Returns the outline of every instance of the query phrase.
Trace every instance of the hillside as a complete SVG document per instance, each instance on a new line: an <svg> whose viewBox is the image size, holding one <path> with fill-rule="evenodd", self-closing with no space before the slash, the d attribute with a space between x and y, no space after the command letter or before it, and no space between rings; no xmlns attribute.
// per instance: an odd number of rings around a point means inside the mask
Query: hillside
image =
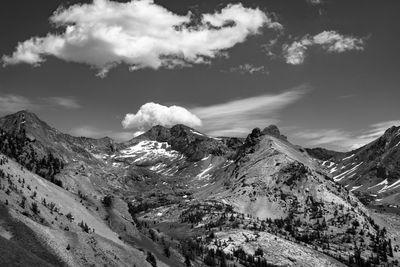
<svg viewBox="0 0 400 267"><path fill-rule="evenodd" d="M314 154L315 157L321 160L326 169L330 172L335 181L342 184L355 193L367 203L372 201L376 204L389 204L398 205L400 197L400 127L390 127L382 136L370 143L356 150L345 153L337 153L330 156L321 157L320 155Z"/></svg>
<svg viewBox="0 0 400 267"><path fill-rule="evenodd" d="M89 264L113 266L174 266L331 266L340 266L356 264L394 262L399 256L395 248L398 241L391 240L386 230L387 223L375 219L359 200L342 185L336 183L320 162L309 155L305 149L291 144L276 126L253 130L246 139L209 136L184 125L177 125L171 128L156 126L140 136L119 144L108 138L98 139L75 137L62 133L43 122L32 113L24 111L0 119L3 134L0 140L3 153L1 157L0 200L4 204L1 208L5 218L1 224L0 247L7 257L0 259L4 263L13 256L10 248L14 248L41 265L85 266ZM33 239L28 242L16 232L21 228L33 232ZM29 242L42 245L36 250L30 249Z"/></svg>
<svg viewBox="0 0 400 267"><path fill-rule="evenodd" d="M155 226L149 225L150 229L163 229L171 235L189 239L194 250L203 251L195 255L212 258L215 263L232 260L231 256L238 257L243 264L252 260L251 255L264 255L265 264L313 266L340 266L339 261L349 264L353 262L379 262L382 257L386 260L388 256L376 251L374 247L389 247L389 240L384 232L370 216L366 208L350 193L342 186L335 183L313 158L309 157L304 150L292 145L279 134L270 135L269 131L255 129L247 138L233 160L211 173L204 185L185 196L185 203L168 203L138 214L139 218L147 222L155 222ZM292 247L293 254L285 254L279 247ZM220 256L213 255L210 249L216 250ZM376 243L374 236L379 237L381 243ZM311 252L307 249L310 244L315 250ZM391 255L392 248L385 251Z"/></svg>

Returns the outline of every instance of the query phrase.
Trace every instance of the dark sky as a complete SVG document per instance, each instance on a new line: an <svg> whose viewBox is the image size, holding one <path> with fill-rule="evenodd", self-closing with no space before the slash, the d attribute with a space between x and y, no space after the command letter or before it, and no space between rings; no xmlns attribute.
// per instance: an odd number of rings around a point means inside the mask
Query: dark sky
<svg viewBox="0 0 400 267"><path fill-rule="evenodd" d="M143 104L153 102L167 106L178 105L186 108L196 114L204 122L198 129L210 133L220 133L222 129L214 129L211 125L214 116L204 119L199 114L211 112L214 106L232 101L240 101L259 96L267 101L268 96L280 96L286 92L298 92L297 96L284 105L272 104L250 112L248 117L240 117L248 121L255 115L254 125L250 123L243 124L244 129L253 126L265 127L270 122L276 123L292 142L307 146L322 146L335 149L346 150L371 140L392 124L397 124L400 116L399 64L400 30L400 2L396 0L375 1L325 0L317 5L304 0L285 1L279 0L241 1L157 0L156 4L164 7L177 15L185 16L189 10L198 16L220 10L229 4L242 3L245 8L259 8L284 27L280 32L262 27L259 34L246 36L246 40L221 51L228 55L210 59L208 64L193 64L189 66L155 69L144 67L135 71L129 71L126 62L115 66L102 78L96 76L96 66L51 55L41 55L47 60L38 66L23 63L0 68L0 113L5 114L21 108L31 109L51 125L65 132L95 136L108 135L120 138L128 138L130 133L139 129L123 129L121 123L126 113L136 113ZM36 36L44 37L49 33L63 35L64 29L49 22L49 18L60 6L67 7L77 3L91 3L91 1L29 0L20 1L3 0L0 12L0 54L11 56L18 44ZM324 31L333 31L344 37L352 37L363 41L362 49L350 49L340 52L329 51L328 43L307 45L304 62L296 65L286 63L282 47L293 42L311 38ZM260 68L252 73L242 67L247 65ZM265 46L272 40L277 40L274 47ZM229 125L225 131L229 135Z"/></svg>

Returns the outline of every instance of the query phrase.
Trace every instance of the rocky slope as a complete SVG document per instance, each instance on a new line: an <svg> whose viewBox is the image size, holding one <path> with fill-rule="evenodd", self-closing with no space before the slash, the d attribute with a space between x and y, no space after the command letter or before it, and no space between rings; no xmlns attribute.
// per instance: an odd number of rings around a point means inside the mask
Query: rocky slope
<svg viewBox="0 0 400 267"><path fill-rule="evenodd" d="M176 228L181 232L185 228L186 238L191 238L193 250L203 250L197 256L214 258L215 263L230 262L233 255L240 262L247 265L252 256L263 255L259 260L269 264L296 266L341 266L339 261L349 264L353 262L377 262L382 259L387 260L389 240L370 216L366 208L348 190L333 181L316 160L307 155L305 150L291 144L281 135L276 127L269 127L264 130L254 129L237 152L233 160L211 173L207 183L193 191L187 188L190 194L186 194L184 202L171 202L149 209L137 209L140 220L153 222L155 229L163 228L171 235L178 235ZM291 247L291 253L282 252L278 247ZM209 250L214 250L224 256L214 257ZM382 255L373 247L386 247ZM308 244L315 249L309 255ZM381 241L376 242L375 236L379 236ZM393 260L391 253L389 261Z"/></svg>
<svg viewBox="0 0 400 267"><path fill-rule="evenodd" d="M378 204L381 203L398 205L400 198L400 127L390 127L381 137L370 143L356 150L345 153L325 153L325 155L313 153L317 150L307 151L312 155L321 160L322 164L331 174L335 181L346 186L350 190L358 194L361 198L367 202L374 201Z"/></svg>
<svg viewBox="0 0 400 267"><path fill-rule="evenodd" d="M246 139L208 136L184 125L177 125L171 128L157 126L125 143L118 144L107 138L93 139L66 135L49 126L31 113L23 111L0 119L0 126L3 130L0 147L5 154L0 161L1 177L0 198L9 217L8 224L20 223L35 234L33 242L46 244L38 251L30 251L12 236L17 236L15 228L0 226L0 249L7 255L12 253L1 244L10 244L37 261L52 265L58 261L67 266L85 266L93 261L95 265L124 266L145 266L149 264L160 266L310 266L344 266L342 264L392 262L400 255L394 251L385 231L370 217L367 209L344 187L336 183L324 168L302 148L291 144L276 126L253 130ZM64 163L60 167L56 158ZM32 158L39 159L34 165Z"/></svg>
<svg viewBox="0 0 400 267"><path fill-rule="evenodd" d="M107 154L112 153L115 149L115 142L111 139L106 137L101 139L95 139L83 137L74 137L70 135L62 133L38 118L34 113L25 110L0 118L0 128L4 131L12 135L21 135L23 132L26 136L27 142L34 150L39 157L45 156L50 153L59 158L66 163L83 160L86 161L94 161L103 154Z"/></svg>

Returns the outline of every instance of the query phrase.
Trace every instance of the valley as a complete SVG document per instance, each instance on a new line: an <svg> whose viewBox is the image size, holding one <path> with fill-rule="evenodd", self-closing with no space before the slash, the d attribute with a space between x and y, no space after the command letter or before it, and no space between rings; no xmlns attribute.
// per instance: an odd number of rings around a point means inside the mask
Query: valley
<svg viewBox="0 0 400 267"><path fill-rule="evenodd" d="M41 266L249 266L398 266L400 255L399 246L400 218L395 207L398 195L396 158L399 153L397 128L389 129L382 138L358 150L346 153L304 148L291 144L275 125L251 131L246 138L211 137L184 125L177 125L170 128L155 126L148 131L126 142L118 143L109 138L95 139L69 136L53 128L28 111L22 111L0 119L1 137L0 180L0 241L1 255L10 255L17 251ZM5 266L11 255L0 259ZM21 259L21 267L29 264Z"/></svg>

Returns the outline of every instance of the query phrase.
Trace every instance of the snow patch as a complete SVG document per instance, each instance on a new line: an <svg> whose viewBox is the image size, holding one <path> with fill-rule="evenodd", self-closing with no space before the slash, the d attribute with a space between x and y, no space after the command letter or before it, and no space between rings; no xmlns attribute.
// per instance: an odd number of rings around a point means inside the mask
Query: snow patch
<svg viewBox="0 0 400 267"><path fill-rule="evenodd" d="M388 183L387 179L385 179L385 180L377 184L367 188L369 189L367 190L383 185L387 185Z"/></svg>
<svg viewBox="0 0 400 267"><path fill-rule="evenodd" d="M352 168L334 177L334 178L335 181L339 181L346 177L346 175L347 175L355 171L359 166L363 164L363 162L362 162L358 164Z"/></svg>
<svg viewBox="0 0 400 267"><path fill-rule="evenodd" d="M395 148L400 145L400 141L393 147Z"/></svg>
<svg viewBox="0 0 400 267"><path fill-rule="evenodd" d="M189 130L194 134L202 136L207 136L203 134L194 130Z"/></svg>
<svg viewBox="0 0 400 267"><path fill-rule="evenodd" d="M211 154L209 155L206 157L205 157L202 159L200 160L203 161L208 160L211 156Z"/></svg>
<svg viewBox="0 0 400 267"><path fill-rule="evenodd" d="M354 157L355 154L351 155L347 157L346 156L343 160L342 158L342 161L348 159L352 159L350 158Z"/></svg>
<svg viewBox="0 0 400 267"><path fill-rule="evenodd" d="M120 155L119 155L114 158L136 158L133 162L139 162L137 161L159 158L161 157L166 158L177 159L182 156L180 153L172 149L170 145L166 142L148 141L142 141L132 146L120 151Z"/></svg>
<svg viewBox="0 0 400 267"><path fill-rule="evenodd" d="M363 186L364 185L359 185L361 186L357 186L351 187L353 188L349 191L352 192Z"/></svg>
<svg viewBox="0 0 400 267"><path fill-rule="evenodd" d="M206 173L210 171L213 167L213 164L210 164L207 168L197 175L196 177L199 179L209 178L210 176L208 173L206 176Z"/></svg>
<svg viewBox="0 0 400 267"><path fill-rule="evenodd" d="M353 154L349 156L342 159L342 161L352 158L355 154Z"/></svg>
<svg viewBox="0 0 400 267"><path fill-rule="evenodd" d="M400 179L390 185L386 184L383 188L378 191L377 193L382 193L386 191L394 189L400 186ZM387 181L387 180L388 179L384 180Z"/></svg>

